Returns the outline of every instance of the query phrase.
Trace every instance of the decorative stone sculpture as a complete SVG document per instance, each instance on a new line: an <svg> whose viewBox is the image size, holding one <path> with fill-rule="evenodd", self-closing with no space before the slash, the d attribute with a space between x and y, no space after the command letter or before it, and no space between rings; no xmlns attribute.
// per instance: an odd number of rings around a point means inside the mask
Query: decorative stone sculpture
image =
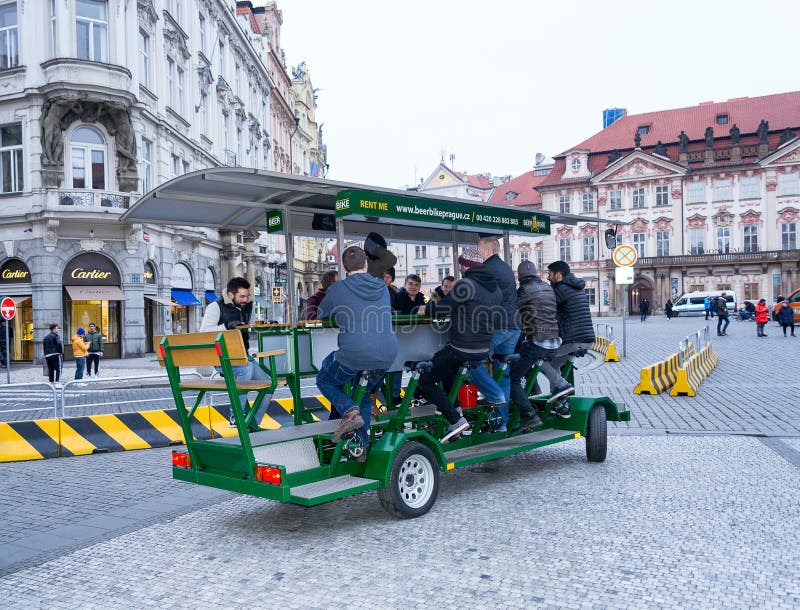
<svg viewBox="0 0 800 610"><path fill-rule="evenodd" d="M654 153L658 155L666 157L667 156L667 152L665 147L661 140L658 140L654 150Z"/></svg>
<svg viewBox="0 0 800 610"><path fill-rule="evenodd" d="M735 124L731 127L730 132L731 142L733 146L738 146L740 142L740 130Z"/></svg>
<svg viewBox="0 0 800 610"><path fill-rule="evenodd" d="M634 138L635 148L640 148L641 144L641 134L637 131L635 134Z"/></svg>
<svg viewBox="0 0 800 610"><path fill-rule="evenodd" d="M688 148L689 138L682 129L678 137L681 153L686 153Z"/></svg>
<svg viewBox="0 0 800 610"><path fill-rule="evenodd" d="M713 148L713 127L707 127L705 131L705 142L706 148Z"/></svg>
<svg viewBox="0 0 800 610"><path fill-rule="evenodd" d="M767 139L769 130L769 125L768 121L762 119L757 129L757 134L759 137L759 144L766 144L768 143Z"/></svg>

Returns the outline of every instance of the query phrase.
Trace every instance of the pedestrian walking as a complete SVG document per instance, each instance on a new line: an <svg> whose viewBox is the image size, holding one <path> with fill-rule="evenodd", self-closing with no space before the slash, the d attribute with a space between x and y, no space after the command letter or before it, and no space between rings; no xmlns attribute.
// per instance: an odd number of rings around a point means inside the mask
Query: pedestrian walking
<svg viewBox="0 0 800 610"><path fill-rule="evenodd" d="M766 303L766 299L760 299L755 307L755 318L757 330L757 337L764 337L768 336L764 332L765 327L769 320L769 309Z"/></svg>
<svg viewBox="0 0 800 610"><path fill-rule="evenodd" d="M672 316L672 312L673 306L671 299L667 299L664 308L667 319L670 320Z"/></svg>
<svg viewBox="0 0 800 610"><path fill-rule="evenodd" d="M83 378L83 376L86 364L86 358L88 354L89 343L85 339L86 331L80 326L71 338L71 343L73 351L73 355L76 363L76 371L74 379L79 380Z"/></svg>
<svg viewBox="0 0 800 610"><path fill-rule="evenodd" d="M709 320L709 317L713 318L714 316L712 309L711 297L705 295L704 302L705 320Z"/></svg>
<svg viewBox="0 0 800 610"><path fill-rule="evenodd" d="M717 306L716 312L718 317L717 330L717 336L727 336L726 330L730 322L727 305L726 294L724 291L716 300Z"/></svg>
<svg viewBox="0 0 800 610"><path fill-rule="evenodd" d="M640 318L640 322L645 322L649 313L649 302L645 297L639 302Z"/></svg>
<svg viewBox="0 0 800 610"><path fill-rule="evenodd" d="M103 339L102 334L95 323L90 323L85 338L89 345L87 357L87 377L91 377L93 368L95 377L99 376L99 363L100 359L103 355Z"/></svg>
<svg viewBox="0 0 800 610"><path fill-rule="evenodd" d="M63 346L61 338L59 334L60 329L58 324L50 324L50 333L43 339L43 351L48 370L48 378L50 383L57 387L61 387L60 379L63 356Z"/></svg>
<svg viewBox="0 0 800 610"><path fill-rule="evenodd" d="M794 320L795 310L790 304L788 300L784 300L782 305L778 311L778 320L783 330L784 337L787 337L787 329L791 328L791 336L795 338L795 324Z"/></svg>

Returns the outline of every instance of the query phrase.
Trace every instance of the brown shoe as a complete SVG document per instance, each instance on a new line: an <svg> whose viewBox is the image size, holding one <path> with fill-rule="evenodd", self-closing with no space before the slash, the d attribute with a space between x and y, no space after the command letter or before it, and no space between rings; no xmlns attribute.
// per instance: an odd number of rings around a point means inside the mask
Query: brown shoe
<svg viewBox="0 0 800 610"><path fill-rule="evenodd" d="M333 442L338 443L344 435L348 433L363 427L365 423L360 414L358 407L354 407L347 411L341 419L335 432L332 437Z"/></svg>

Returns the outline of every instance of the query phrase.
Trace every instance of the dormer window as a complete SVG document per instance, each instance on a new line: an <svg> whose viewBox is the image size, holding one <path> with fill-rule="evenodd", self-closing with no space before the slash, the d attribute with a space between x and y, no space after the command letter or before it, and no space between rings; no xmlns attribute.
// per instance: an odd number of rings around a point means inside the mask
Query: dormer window
<svg viewBox="0 0 800 610"><path fill-rule="evenodd" d="M505 196L505 199L510 201L511 200L515 200L518 196L520 194L516 193L518 192L508 191Z"/></svg>
<svg viewBox="0 0 800 610"><path fill-rule="evenodd" d="M640 135L645 135L649 134L650 126L648 125L642 125L637 128L637 134Z"/></svg>
<svg viewBox="0 0 800 610"><path fill-rule="evenodd" d="M729 122L729 115L725 114L721 114L716 116L716 124L719 125L727 125Z"/></svg>
<svg viewBox="0 0 800 610"><path fill-rule="evenodd" d="M571 162L571 166L572 170L576 172L580 170L581 168L581 160L577 158L573 158Z"/></svg>

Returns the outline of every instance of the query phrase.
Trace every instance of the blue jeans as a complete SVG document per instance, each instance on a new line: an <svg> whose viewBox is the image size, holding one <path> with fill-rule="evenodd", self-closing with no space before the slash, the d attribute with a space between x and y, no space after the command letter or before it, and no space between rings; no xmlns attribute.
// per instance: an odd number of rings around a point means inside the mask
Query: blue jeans
<svg viewBox="0 0 800 610"><path fill-rule="evenodd" d="M76 371L74 379L79 380L83 378L86 362L86 357L79 357L75 356L76 367Z"/></svg>
<svg viewBox="0 0 800 610"><path fill-rule="evenodd" d="M249 381L253 380L266 381L270 379L269 375L259 366L257 360L250 360L247 365L237 366L231 366L235 380L240 381ZM265 399L259 407L258 411L252 420L255 425L259 425L269 405L269 401ZM240 392L240 399L243 413L246 414L247 398L247 392Z"/></svg>
<svg viewBox="0 0 800 610"><path fill-rule="evenodd" d="M335 358L336 352L332 352L323 361L316 378L316 384L321 393L330 401L333 409L340 417L355 406L351 396L344 392L344 385L350 381L354 392L360 370L354 370L339 363ZM358 407L365 424L355 432L360 437L366 448L369 443L369 428L371 417L372 404L370 395L378 388L386 369L370 371L370 379L363 397Z"/></svg>
<svg viewBox="0 0 800 610"><path fill-rule="evenodd" d="M717 331L719 335L719 333L725 333L730 322L728 316L718 316Z"/></svg>
<svg viewBox="0 0 800 610"><path fill-rule="evenodd" d="M493 378L485 367L479 364L470 369L470 376L473 382L484 395L488 403L501 405L499 409L503 419L503 426L507 425L509 417L508 403L510 399L511 385L508 370L505 371L499 382L495 382ZM521 331L517 329L506 329L504 330L495 330L489 352L495 355L506 355L514 353ZM502 363L495 359L492 364L497 368L501 367Z"/></svg>

